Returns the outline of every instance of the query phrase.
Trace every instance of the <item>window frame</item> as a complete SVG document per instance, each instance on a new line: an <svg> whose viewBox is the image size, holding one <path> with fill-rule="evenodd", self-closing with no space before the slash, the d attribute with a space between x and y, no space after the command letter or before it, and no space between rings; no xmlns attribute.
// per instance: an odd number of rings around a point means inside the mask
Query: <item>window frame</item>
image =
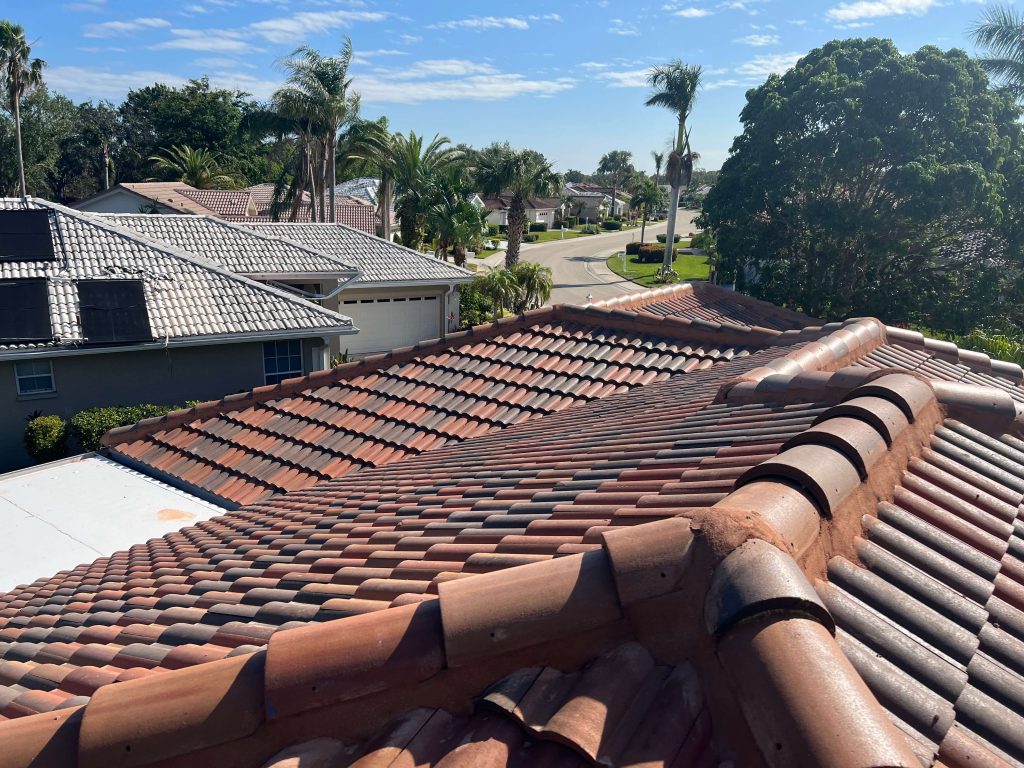
<svg viewBox="0 0 1024 768"><path fill-rule="evenodd" d="M51 359L30 359L14 362L14 370L17 396L23 398L30 398L54 394L58 392ZM22 381L26 379L32 379L45 378L47 375L50 380L50 389L37 389L23 392ZM19 366L28 365L40 365L44 364L48 367L45 373L36 372L30 373L23 373L19 371Z"/></svg>
<svg viewBox="0 0 1024 768"><path fill-rule="evenodd" d="M305 371L301 339L280 339L272 341L263 342L262 354L265 385L273 385L287 379L305 376ZM292 359L297 360L298 369L290 368L284 372L280 370L280 365L274 365L278 370L272 373L268 371L267 363L272 358L276 363L285 358L291 365ZM287 351L282 355L277 345L287 345ZM273 354L268 354L269 346L273 346ZM297 352L293 352L292 344L297 345Z"/></svg>

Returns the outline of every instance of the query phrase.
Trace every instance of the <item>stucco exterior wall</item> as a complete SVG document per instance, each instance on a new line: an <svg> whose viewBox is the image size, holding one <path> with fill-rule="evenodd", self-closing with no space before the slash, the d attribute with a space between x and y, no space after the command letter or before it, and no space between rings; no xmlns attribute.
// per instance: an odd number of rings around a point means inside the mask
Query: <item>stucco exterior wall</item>
<svg viewBox="0 0 1024 768"><path fill-rule="evenodd" d="M26 419L35 413L56 414L68 419L80 410L97 406L130 405L144 403L182 405L188 400L210 400L265 384L262 342L181 348L158 351L139 351L52 357L51 361L57 393L24 397L17 395L14 361L0 361L0 472L29 465L33 461L24 449L23 438ZM322 339L302 339L304 374L320 368L315 349L322 346Z"/></svg>

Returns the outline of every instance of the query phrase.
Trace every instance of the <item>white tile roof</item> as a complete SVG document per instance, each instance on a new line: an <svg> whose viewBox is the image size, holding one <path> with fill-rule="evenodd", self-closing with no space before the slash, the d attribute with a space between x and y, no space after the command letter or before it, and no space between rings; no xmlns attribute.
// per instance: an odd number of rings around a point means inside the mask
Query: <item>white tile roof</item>
<svg viewBox="0 0 1024 768"><path fill-rule="evenodd" d="M243 224L264 235L285 238L359 266L361 273L356 283L363 285L388 284L412 284L426 282L467 282L472 279L472 273L449 263L340 224L290 223Z"/></svg>
<svg viewBox="0 0 1024 768"><path fill-rule="evenodd" d="M290 275L352 277L359 271L357 267L340 259L286 240L261 234L248 228L213 217L190 215L101 214L90 214L110 223L132 230L152 240L160 241L209 260L239 274L263 277L281 277Z"/></svg>
<svg viewBox="0 0 1024 768"><path fill-rule="evenodd" d="M350 319L278 289L248 279L171 246L148 239L96 217L46 201L0 198L0 211L26 208L48 208L56 261L0 261L0 279L47 278L54 341L49 347L70 348L84 343L79 315L76 281L87 279L142 279L152 334L161 343L201 343L203 338L230 335L269 337L277 335L330 335L354 332ZM21 351L41 345L12 345L0 347L4 351Z"/></svg>

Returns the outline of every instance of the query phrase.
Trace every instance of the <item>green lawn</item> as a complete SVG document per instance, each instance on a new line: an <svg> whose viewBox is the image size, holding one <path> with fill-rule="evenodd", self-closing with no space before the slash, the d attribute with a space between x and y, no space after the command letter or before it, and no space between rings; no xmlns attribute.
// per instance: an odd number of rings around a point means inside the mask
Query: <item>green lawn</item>
<svg viewBox="0 0 1024 768"><path fill-rule="evenodd" d="M544 232L538 232L530 233L538 236L538 240L536 242L541 243L555 240L576 238L582 234L578 231L572 230L564 230L564 239L562 230L551 230Z"/></svg>
<svg viewBox="0 0 1024 768"><path fill-rule="evenodd" d="M476 252L474 258L479 259L484 259L499 251L496 249L483 249Z"/></svg>
<svg viewBox="0 0 1024 768"><path fill-rule="evenodd" d="M656 280L656 274L660 267L660 263L639 263L636 256L629 256L625 269L623 263L623 256L621 252L608 259L607 265L612 272L645 287L655 287L664 284ZM709 267L706 256L677 253L673 266L679 277L679 281L696 280L706 280L709 275Z"/></svg>

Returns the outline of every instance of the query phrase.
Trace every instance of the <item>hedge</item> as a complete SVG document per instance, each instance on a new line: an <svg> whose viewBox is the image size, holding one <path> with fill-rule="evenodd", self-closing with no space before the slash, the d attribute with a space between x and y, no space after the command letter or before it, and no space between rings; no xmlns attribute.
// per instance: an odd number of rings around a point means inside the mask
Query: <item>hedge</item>
<svg viewBox="0 0 1024 768"><path fill-rule="evenodd" d="M657 263L663 260L665 251L664 247L660 245L652 243L646 243L639 246L637 254L639 263Z"/></svg>
<svg viewBox="0 0 1024 768"><path fill-rule="evenodd" d="M67 456L68 425L64 419L57 415L37 415L28 420L24 434L24 443L29 454L38 462L47 462L56 460Z"/></svg>
<svg viewBox="0 0 1024 768"><path fill-rule="evenodd" d="M544 232L548 231L548 226L546 222L535 222L529 224L529 232Z"/></svg>
<svg viewBox="0 0 1024 768"><path fill-rule="evenodd" d="M70 423L72 435L84 451L97 451L100 447L100 438L109 430L117 427L129 425L146 418L162 416L171 411L178 409L182 406L168 406L162 405L143 404L132 406L122 406L100 407L83 410L72 417Z"/></svg>
<svg viewBox="0 0 1024 768"><path fill-rule="evenodd" d="M626 255L638 255L640 251L641 243L636 241L632 241L628 243L627 242L625 250Z"/></svg>
<svg viewBox="0 0 1024 768"><path fill-rule="evenodd" d="M563 219L564 226L570 229L574 229L578 224L578 218L575 216L570 216Z"/></svg>
<svg viewBox="0 0 1024 768"><path fill-rule="evenodd" d="M580 230L582 234L597 234L599 230L597 226L592 224L588 224L583 226Z"/></svg>
<svg viewBox="0 0 1024 768"><path fill-rule="evenodd" d="M601 223L602 228L612 231L615 230L621 230L623 226L621 221L615 220L606 220Z"/></svg>
<svg viewBox="0 0 1024 768"><path fill-rule="evenodd" d="M522 241L528 243L536 242L539 238L538 234L528 233L523 235Z"/></svg>
<svg viewBox="0 0 1024 768"><path fill-rule="evenodd" d="M667 234L662 234L656 235L657 241L663 244L666 243L667 238ZM673 241L674 243L678 243L681 239L681 234L674 234Z"/></svg>

